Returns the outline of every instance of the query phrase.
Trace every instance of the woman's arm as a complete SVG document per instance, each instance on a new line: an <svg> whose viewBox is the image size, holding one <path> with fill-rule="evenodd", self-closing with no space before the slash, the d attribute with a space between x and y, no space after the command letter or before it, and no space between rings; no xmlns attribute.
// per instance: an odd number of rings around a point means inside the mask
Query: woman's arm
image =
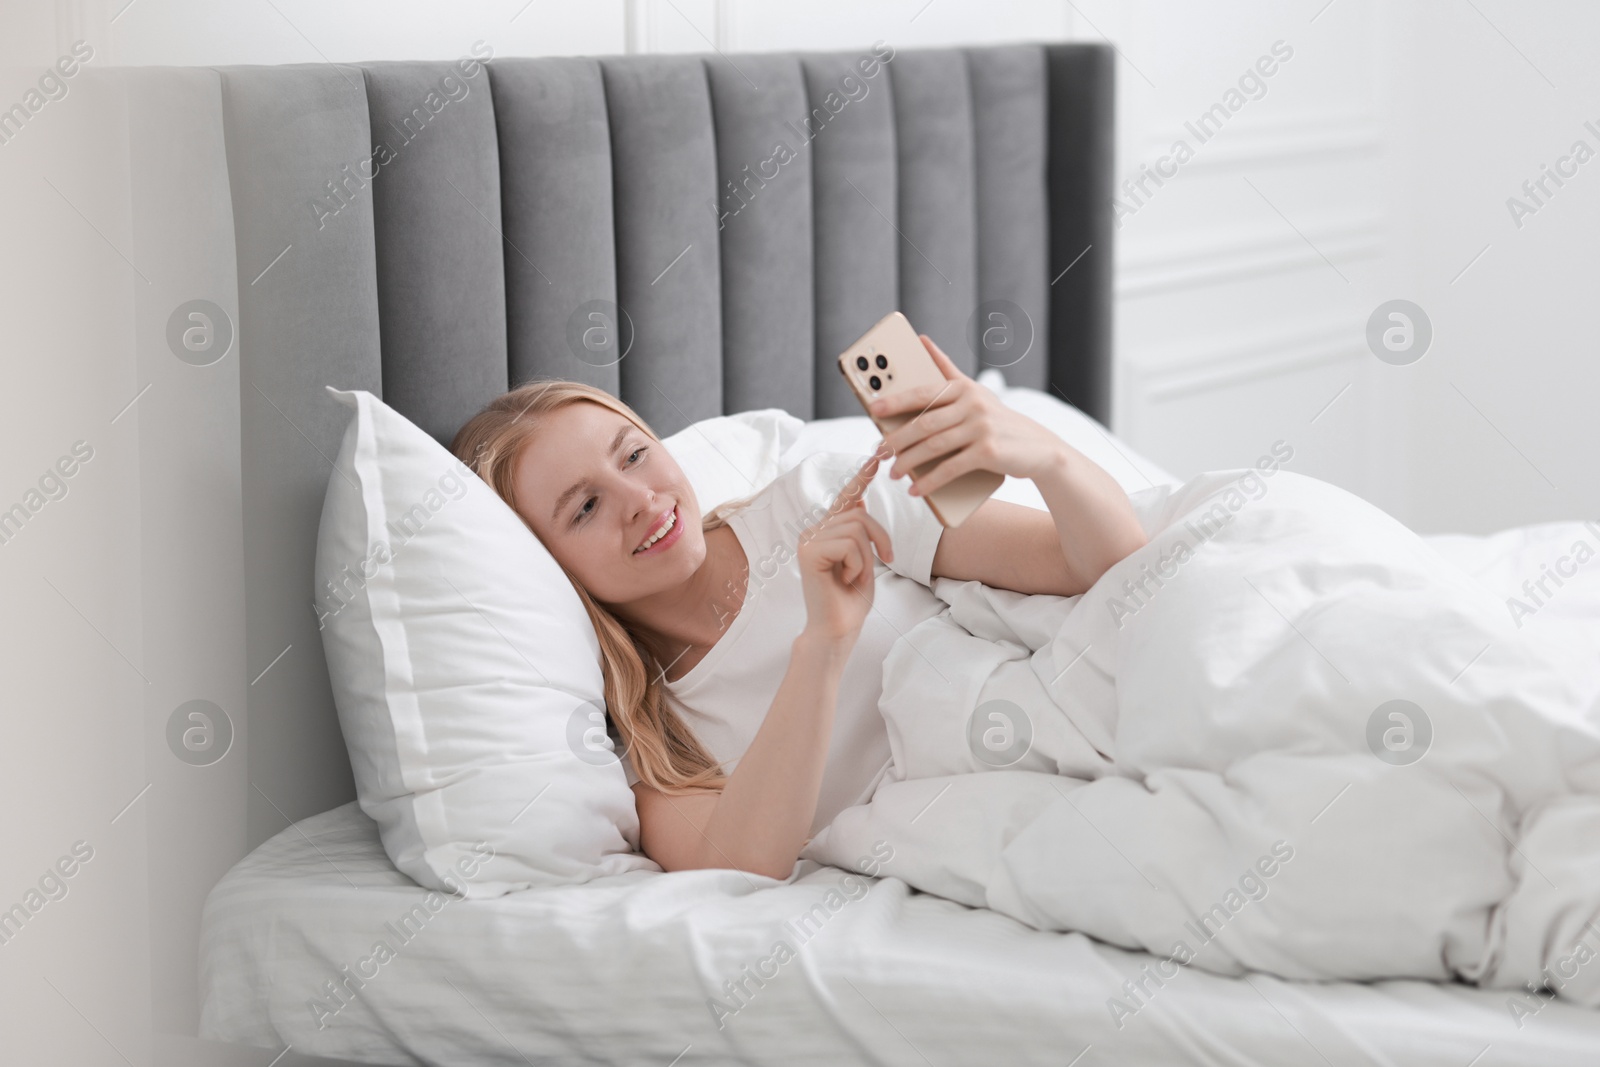
<svg viewBox="0 0 1600 1067"><path fill-rule="evenodd" d="M789 666L762 724L719 793L671 797L643 783L634 784L643 852L666 870L731 867L781 879L787 878L810 835L831 736L840 679L874 598L874 549L887 562L894 558L889 532L868 514L861 500L878 467L879 455L869 458L842 490L825 516L802 533L796 550L806 611L805 627L792 644Z"/></svg>
<svg viewBox="0 0 1600 1067"><path fill-rule="evenodd" d="M787 878L811 830L833 724L840 678L854 641L834 641L808 630L795 640L787 673L761 726L721 792L671 797L641 782L634 785L640 822L642 850L663 869L736 868L780 879Z"/></svg>
<svg viewBox="0 0 1600 1067"><path fill-rule="evenodd" d="M1148 541L1126 494L1105 470L1040 424L1004 406L994 394L963 374L925 334L921 340L947 379L938 391L926 387L874 402L873 412L882 416L912 410L917 417L884 438L897 457L890 477L902 477L929 460L945 457L934 469L915 479L910 493L923 496L970 470L981 469L1034 480L1050 512L989 499L960 526L942 533L933 561L932 574L1030 593L1073 595L1086 591L1106 570Z"/></svg>
<svg viewBox="0 0 1600 1067"><path fill-rule="evenodd" d="M976 581L1020 592L1073 596L1086 591L1109 568L1148 541L1123 489L1104 469L1066 444L1061 466L1034 478L1050 512L990 498L957 528L944 530L934 556L931 573L937 577Z"/></svg>

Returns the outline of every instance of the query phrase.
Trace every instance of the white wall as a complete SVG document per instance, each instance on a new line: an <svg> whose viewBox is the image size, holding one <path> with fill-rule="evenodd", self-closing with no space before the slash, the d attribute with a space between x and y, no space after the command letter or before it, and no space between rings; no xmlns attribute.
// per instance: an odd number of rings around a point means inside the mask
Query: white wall
<svg viewBox="0 0 1600 1067"><path fill-rule="evenodd" d="M1390 63L1401 108L1393 116L1412 288L1437 325L1437 350L1417 365L1408 505L1418 524L1431 528L1479 529L1525 522L1600 515L1600 480L1593 471L1600 439L1594 404L1600 388L1594 309L1600 278L1592 235L1600 231L1600 160L1591 160L1560 188L1547 180L1545 205L1518 226L1506 204L1545 165L1554 166L1580 138L1599 154L1600 130L1600 75L1592 61L1600 38L1600 7L1578 0L1522 5L1506 0L1476 0L1471 6L1429 0L1408 6L1395 38L1406 45Z"/></svg>
<svg viewBox="0 0 1600 1067"><path fill-rule="evenodd" d="M134 287L143 284L119 250L129 249L126 134L114 103L97 87L78 79L67 98L50 102L17 140L0 146L0 438L0 511L27 502L28 492L51 498L0 546L0 801L4 830L0 861L0 920L22 905L21 928L0 926L0 1059L8 1063L92 1065L146 1061L149 1006L148 779L142 713L148 684L142 636L139 423L122 411L140 390L133 349ZM55 55L53 13L0 8L0 98L8 108L38 74L15 65Z"/></svg>
<svg viewBox="0 0 1600 1067"><path fill-rule="evenodd" d="M1386 140L1373 44L1382 35L1374 0L1344 0L1312 22L1317 7L1256 0L1181 7L1144 0L1079 5L1121 48L1119 172L1133 184L1118 190L1117 429L1183 476L1205 469L1250 465L1280 439L1295 451L1287 466L1343 485L1388 507L1404 507L1393 474L1393 430L1384 417L1384 382L1362 339L1366 314L1392 290L1394 269L1385 190ZM1143 174L1144 166L1170 173L1160 186ZM1205 126L1200 117L1222 104Z"/></svg>
<svg viewBox="0 0 1600 1067"><path fill-rule="evenodd" d="M477 38L489 42L500 55L593 54L847 48L885 39L900 47L1064 37L1071 26L1071 6L1048 0L999 0L977 7L968 0L878 0L777 4L752 0L603 0L570 5L540 0L489 0L448 6L415 0L326 3L315 0L144 0L109 0L109 15L86 0L62 0L82 21L104 21L116 61L134 65L265 63L456 58Z"/></svg>
<svg viewBox="0 0 1600 1067"><path fill-rule="evenodd" d="M1079 7L1123 47L1121 166L1126 174L1154 158L1275 38L1296 49L1261 99L1249 103L1119 230L1118 429L1182 473L1248 461L1278 435L1296 447L1294 466L1362 493L1421 531L1488 531L1522 523L1600 514L1600 482L1589 471L1600 435L1590 411L1600 378L1587 310L1598 276L1589 242L1600 206L1600 165L1584 168L1538 214L1515 225L1505 200L1581 138L1600 152L1600 135L1583 129L1583 119L1600 119L1589 57L1600 34L1600 9L1574 2L1519 7L1509 2L1389 4L1366 0L1170 5L1147 0L1084 0ZM1396 297L1420 304L1434 325L1434 344L1416 364L1392 367L1372 357L1363 326L1377 305Z"/></svg>
<svg viewBox="0 0 1600 1067"><path fill-rule="evenodd" d="M467 52L474 40L483 39L505 56L623 52L623 3L618 0L576 4L553 3L548 0L499 0L444 4L414 0L365 0L331 3L315 0L145 0L107 0L104 5L87 0L63 0L94 21L103 20L115 62L131 65L199 65L346 62L398 59L453 59Z"/></svg>

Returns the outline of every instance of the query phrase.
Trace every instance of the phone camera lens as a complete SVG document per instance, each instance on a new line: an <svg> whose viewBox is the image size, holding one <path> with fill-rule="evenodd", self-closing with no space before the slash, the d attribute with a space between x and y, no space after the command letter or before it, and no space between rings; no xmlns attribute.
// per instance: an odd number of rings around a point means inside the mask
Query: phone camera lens
<svg viewBox="0 0 1600 1067"><path fill-rule="evenodd" d="M881 379L876 375L874 375L869 378L869 383L872 390L877 391L881 389L882 385Z"/></svg>
<svg viewBox="0 0 1600 1067"><path fill-rule="evenodd" d="M887 358L881 354L876 357L876 364L879 369L886 369L888 364Z"/></svg>
<svg viewBox="0 0 1600 1067"><path fill-rule="evenodd" d="M865 356L858 356L856 363L860 370L864 371L869 369L869 362Z"/></svg>

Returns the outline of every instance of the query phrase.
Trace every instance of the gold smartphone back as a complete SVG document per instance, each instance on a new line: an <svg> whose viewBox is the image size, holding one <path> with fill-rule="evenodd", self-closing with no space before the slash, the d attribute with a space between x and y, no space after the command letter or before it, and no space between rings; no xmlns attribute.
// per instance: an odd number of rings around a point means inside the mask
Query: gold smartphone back
<svg viewBox="0 0 1600 1067"><path fill-rule="evenodd" d="M839 356L838 365L852 391L864 407L872 400L901 393L923 385L942 386L946 380L904 315L897 311L886 316ZM940 522L949 529L961 525L1004 481L1004 476L991 471L971 470L924 497ZM908 412L872 421L885 434L914 419L920 412ZM914 477L928 473L943 457L920 464L913 472ZM874 376L878 381L878 389L871 386Z"/></svg>

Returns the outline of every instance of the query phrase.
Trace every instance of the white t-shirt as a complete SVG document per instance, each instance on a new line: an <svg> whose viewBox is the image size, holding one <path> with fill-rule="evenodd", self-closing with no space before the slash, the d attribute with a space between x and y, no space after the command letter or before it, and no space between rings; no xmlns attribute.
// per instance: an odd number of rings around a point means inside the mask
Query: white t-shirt
<svg viewBox="0 0 1600 1067"><path fill-rule="evenodd" d="M836 452L815 453L771 483L727 520L748 557L749 577L743 606L719 640L683 678L665 683L693 733L730 776L764 720L787 671L794 641L805 627L806 612L796 550L801 532L822 518L837 495L868 457ZM866 511L887 529L893 548L893 563L875 562L875 599L841 677L830 744L811 833L815 834L847 807L866 802L889 767L891 752L886 726L877 705L882 689L882 665L894 641L916 624L943 611L947 605L930 591L932 562L943 527L923 500L907 493L907 481L888 478L889 462L883 462L864 496ZM630 786L640 780L624 754L622 758Z"/></svg>

